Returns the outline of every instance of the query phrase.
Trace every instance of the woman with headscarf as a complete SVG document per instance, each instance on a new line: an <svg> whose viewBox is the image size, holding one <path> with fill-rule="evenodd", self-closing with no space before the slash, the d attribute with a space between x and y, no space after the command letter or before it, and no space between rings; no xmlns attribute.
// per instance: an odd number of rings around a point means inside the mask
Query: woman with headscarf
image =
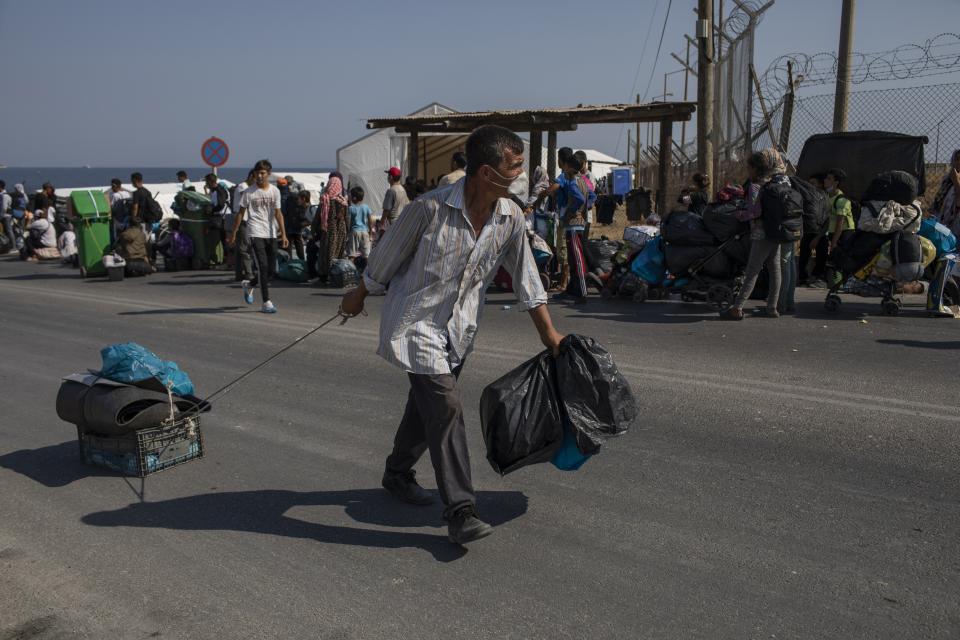
<svg viewBox="0 0 960 640"><path fill-rule="evenodd" d="M960 236L960 149L953 152L949 166L945 175L941 182L933 202L932 211L938 221L946 226L956 235Z"/></svg>
<svg viewBox="0 0 960 640"><path fill-rule="evenodd" d="M320 198L320 202L314 222L314 236L317 240L319 251L317 270L321 282L326 282L332 263L336 260L343 258L347 236L347 213L348 203L343 185L342 176L337 172L332 172L329 177L328 182Z"/></svg>
<svg viewBox="0 0 960 640"><path fill-rule="evenodd" d="M745 190L747 194L747 208L737 217L743 220L749 220L751 227L751 247L742 285L731 307L721 312L720 317L726 320L743 320L743 306L755 287L760 271L766 266L769 278L766 306L758 315L774 318L779 317L777 307L781 286L780 241L775 239L767 239L761 220L763 215L760 198L761 190L770 183L786 181L789 185L789 180L785 174L785 165L779 153L775 149L769 148L753 154L747 159L747 168L749 176L749 188Z"/></svg>

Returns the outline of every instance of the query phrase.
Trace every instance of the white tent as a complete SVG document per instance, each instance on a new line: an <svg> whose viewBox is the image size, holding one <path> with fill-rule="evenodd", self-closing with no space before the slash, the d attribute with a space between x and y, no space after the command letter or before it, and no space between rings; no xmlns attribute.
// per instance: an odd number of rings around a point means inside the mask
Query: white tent
<svg viewBox="0 0 960 640"><path fill-rule="evenodd" d="M400 167L406 176L408 169L407 165L409 134L398 134L394 129L379 129L337 150L337 168L349 186L361 186L365 192L365 202L373 211L375 216L379 216L382 209L383 197L389 185L385 173L391 167ZM444 135L432 136L421 134L420 144L427 147L428 153L419 156L427 161L427 171L419 170L420 176L428 181L449 172L449 158L452 153L463 148L463 143L466 139L465 135ZM433 103L409 115L437 115L455 113L453 109L437 103ZM441 156L441 147L436 146L440 138L444 139L442 150L445 155ZM435 147L431 157L430 146ZM431 137L435 140L431 146Z"/></svg>
<svg viewBox="0 0 960 640"><path fill-rule="evenodd" d="M408 172L408 152L409 134L396 132L392 127L377 130L338 149L337 154L337 168L349 186L362 186L365 192L365 201L377 216L381 214L383 197L388 187L386 172L390 167L400 167L405 176ZM428 183L450 172L450 157L456 151L463 151L467 134L449 134L420 132L419 137L420 148L418 156L422 165L418 167L418 175ZM620 160L596 150L584 150L593 175L597 178L606 176L612 167L623 165ZM454 109L435 102L408 115L440 115L457 113ZM529 159L529 140L524 140L525 154ZM544 146L541 156L546 164L547 148Z"/></svg>

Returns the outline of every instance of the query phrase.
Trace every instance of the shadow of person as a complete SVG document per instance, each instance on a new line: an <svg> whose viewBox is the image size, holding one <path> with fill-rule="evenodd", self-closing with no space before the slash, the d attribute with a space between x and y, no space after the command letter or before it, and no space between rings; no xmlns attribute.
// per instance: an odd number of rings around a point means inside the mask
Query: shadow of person
<svg viewBox="0 0 960 640"><path fill-rule="evenodd" d="M235 306L223 306L219 307L206 307L184 308L156 309L118 312L117 315L122 316L161 315L179 315L202 314L248 313L253 312L245 307Z"/></svg>
<svg viewBox="0 0 960 640"><path fill-rule="evenodd" d="M287 512L294 507L341 506L354 521L383 527L407 528L435 526L441 522L436 508L415 507L399 503L384 490L378 488L304 492L284 490L261 490L211 493L155 502L134 503L120 509L87 514L80 519L87 525L102 527L137 527L188 530L213 530L236 531L315 540L321 543L393 549L404 548L419 548L431 553L438 562L449 562L464 556L466 550L449 542L445 535L329 525L287 516ZM482 491L477 493L478 510L487 522L495 526L522 516L527 511L527 496L517 491Z"/></svg>

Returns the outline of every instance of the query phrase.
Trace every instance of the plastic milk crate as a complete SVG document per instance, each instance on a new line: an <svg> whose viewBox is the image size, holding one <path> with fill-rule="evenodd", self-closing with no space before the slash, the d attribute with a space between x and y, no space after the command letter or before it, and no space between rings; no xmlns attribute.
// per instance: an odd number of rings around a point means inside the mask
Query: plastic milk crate
<svg viewBox="0 0 960 640"><path fill-rule="evenodd" d="M83 462L111 469L130 476L143 477L204 456L204 450L199 415L176 421L172 426L161 426L142 429L124 436L103 436L78 430L81 458Z"/></svg>

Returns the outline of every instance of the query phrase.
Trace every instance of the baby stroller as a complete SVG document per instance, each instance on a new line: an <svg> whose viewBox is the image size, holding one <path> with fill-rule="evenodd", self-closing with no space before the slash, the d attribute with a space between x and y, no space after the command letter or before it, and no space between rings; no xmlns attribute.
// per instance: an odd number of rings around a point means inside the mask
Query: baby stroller
<svg viewBox="0 0 960 640"><path fill-rule="evenodd" d="M717 193L717 199L704 209L702 217L690 212L672 213L663 231L667 244L665 252L667 270L675 277L674 289L679 290L683 302L705 301L720 311L731 306L742 284L742 277L749 253L749 226L738 218L739 212L744 208L743 193L739 188L726 187Z"/></svg>
<svg viewBox="0 0 960 640"><path fill-rule="evenodd" d="M549 291L556 288L560 283L562 276L560 272L559 263L554 253L553 247L556 247L556 213L543 210L539 210L534 214L533 229L528 229L528 237L533 254L544 290Z"/></svg>
<svg viewBox="0 0 960 640"><path fill-rule="evenodd" d="M668 269L677 279L679 292L683 302L706 302L719 311L731 306L742 284L743 278L743 265L732 260L730 256L749 234L745 231L734 235L715 247L679 247L668 244L666 252ZM696 256L690 263L690 255Z"/></svg>
<svg viewBox="0 0 960 640"><path fill-rule="evenodd" d="M838 313L842 307L841 290L852 277L860 284L860 295L872 293L881 297L881 311L886 315L898 315L902 307L902 301L896 297L897 284L914 281L921 278L926 265L931 262L936 252L929 240L923 239L929 246L927 252L919 235L921 212L917 197L917 181L913 176L901 171L891 171L878 175L868 187L862 206L857 230L831 253L827 265L827 280L829 287L823 307L829 313ZM879 263L887 264L875 275Z"/></svg>

